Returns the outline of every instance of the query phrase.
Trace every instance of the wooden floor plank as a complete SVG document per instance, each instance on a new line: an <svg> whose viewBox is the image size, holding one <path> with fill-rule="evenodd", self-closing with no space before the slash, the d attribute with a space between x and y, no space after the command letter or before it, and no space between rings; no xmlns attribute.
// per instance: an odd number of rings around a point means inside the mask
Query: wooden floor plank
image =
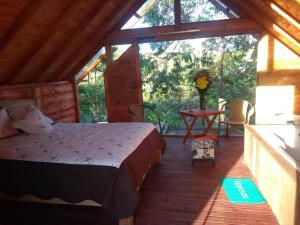
<svg viewBox="0 0 300 225"><path fill-rule="evenodd" d="M221 179L225 177L251 177L250 172L243 162L243 137L233 137L228 139L222 139L220 144L216 151L216 164L215 168L211 168L211 163L205 162L197 162L193 168L191 162L190 142L183 145L180 138L167 138L167 149L163 157L160 165L155 166L145 181L141 189L141 199L136 214L135 219L136 225L154 225L158 224L171 225L188 225L209 224L231 225L243 224L247 225L262 224L277 224L276 220L270 208L267 204L252 205L234 205L229 203L225 193L221 185Z"/></svg>

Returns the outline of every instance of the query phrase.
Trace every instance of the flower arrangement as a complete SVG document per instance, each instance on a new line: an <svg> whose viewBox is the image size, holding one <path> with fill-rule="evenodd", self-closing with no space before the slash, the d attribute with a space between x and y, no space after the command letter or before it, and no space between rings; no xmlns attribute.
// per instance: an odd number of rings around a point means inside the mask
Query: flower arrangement
<svg viewBox="0 0 300 225"><path fill-rule="evenodd" d="M199 92L206 92L206 91L209 87L211 82L210 80L210 76L208 71L206 70L199 70L198 72L197 70L195 77L194 76L195 85Z"/></svg>
<svg viewBox="0 0 300 225"><path fill-rule="evenodd" d="M200 109L203 110L205 109L205 95L207 90L210 86L211 83L210 76L209 72L206 70L201 70L197 71L195 76L194 79L195 83L195 87L196 87L200 96Z"/></svg>

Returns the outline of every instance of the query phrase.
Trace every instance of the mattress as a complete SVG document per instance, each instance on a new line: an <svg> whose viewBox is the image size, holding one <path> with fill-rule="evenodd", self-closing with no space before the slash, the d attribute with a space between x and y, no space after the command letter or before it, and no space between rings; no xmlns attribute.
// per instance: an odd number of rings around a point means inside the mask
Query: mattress
<svg viewBox="0 0 300 225"><path fill-rule="evenodd" d="M114 123L100 124L60 123L54 125L54 129L50 133L43 135L20 134L0 141L0 174L1 178L0 190L14 197L31 194L43 199L59 198L67 202L75 203L90 199L103 206L110 215L117 218L124 218L133 214L139 198L137 188L141 185L143 178L152 164L157 160L157 156L165 146L165 142L152 124L148 123Z"/></svg>

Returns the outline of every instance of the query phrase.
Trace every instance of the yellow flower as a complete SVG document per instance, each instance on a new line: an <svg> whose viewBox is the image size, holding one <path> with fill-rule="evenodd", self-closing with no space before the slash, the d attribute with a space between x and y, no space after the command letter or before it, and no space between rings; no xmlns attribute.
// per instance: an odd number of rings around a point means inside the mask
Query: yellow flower
<svg viewBox="0 0 300 225"><path fill-rule="evenodd" d="M208 82L207 77L203 76L199 77L196 81L196 87L202 90L207 88L208 86L209 80Z"/></svg>

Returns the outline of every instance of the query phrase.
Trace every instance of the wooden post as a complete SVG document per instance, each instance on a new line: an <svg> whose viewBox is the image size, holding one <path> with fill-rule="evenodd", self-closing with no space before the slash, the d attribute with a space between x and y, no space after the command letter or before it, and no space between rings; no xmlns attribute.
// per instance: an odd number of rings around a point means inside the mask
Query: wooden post
<svg viewBox="0 0 300 225"><path fill-rule="evenodd" d="M136 72L138 76L138 82L139 90L138 88L139 101L141 105L143 104L143 100L142 87L141 70L140 62L139 57L139 49L138 42L134 42L132 45L134 49L134 52Z"/></svg>
<svg viewBox="0 0 300 225"><path fill-rule="evenodd" d="M106 45L105 48L107 60L107 67L111 66L113 63L113 59L111 46L110 45Z"/></svg>
<svg viewBox="0 0 300 225"><path fill-rule="evenodd" d="M36 102L37 106L37 108L41 110L42 112L42 105L41 94L40 87L35 87L34 90L34 98Z"/></svg>
<svg viewBox="0 0 300 225"><path fill-rule="evenodd" d="M110 99L109 95L110 95L109 91L108 82L108 74L106 73L108 68L113 64L113 59L112 54L111 47L110 45L106 45L105 48L105 52L107 60L107 65L106 70L103 75L104 77L104 84L105 96L105 100L107 111L107 120L110 121L110 113L109 111L111 106L110 105Z"/></svg>
<svg viewBox="0 0 300 225"><path fill-rule="evenodd" d="M80 115L79 102L78 93L77 84L75 76L74 77L72 81L71 81L73 86L74 102L75 104L76 122L78 122L79 124L80 120Z"/></svg>
<svg viewBox="0 0 300 225"><path fill-rule="evenodd" d="M118 122L122 121L127 122L132 121L132 117L128 109L129 106L134 104L141 105L142 103L142 91L140 70L138 50L138 46L136 42L122 54L118 59L114 61L112 65L108 67L104 74L105 92L107 110L108 122ZM122 80L126 80L126 85L124 88Z"/></svg>
<svg viewBox="0 0 300 225"><path fill-rule="evenodd" d="M174 11L175 25L177 26L181 24L181 0L174 0Z"/></svg>
<svg viewBox="0 0 300 225"><path fill-rule="evenodd" d="M131 216L123 219L119 219L119 225L133 225L134 224L133 220L133 216Z"/></svg>

